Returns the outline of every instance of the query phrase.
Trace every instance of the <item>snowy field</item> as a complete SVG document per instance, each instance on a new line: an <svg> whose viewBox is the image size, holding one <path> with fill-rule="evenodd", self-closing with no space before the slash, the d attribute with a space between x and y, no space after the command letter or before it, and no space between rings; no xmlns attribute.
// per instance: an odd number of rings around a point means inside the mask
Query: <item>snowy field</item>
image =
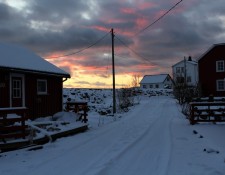
<svg viewBox="0 0 225 175"><path fill-rule="evenodd" d="M83 133L68 137L59 139L53 142L44 145L43 149L32 151L28 151L25 149L2 153L0 155L0 175L26 175L30 174L35 175L113 175L169 175L225 175L225 140L224 136L225 130L225 123L211 124L213 123L202 123L190 126L189 122L181 112L180 106L176 102L174 98L163 93L148 93L140 97L140 104L134 106L127 112L120 112L113 117L109 115L101 115L100 109L108 111L112 104L111 95L111 91L97 90L91 94L89 92L81 93L74 90L64 91L64 100L69 98L73 99L86 100L90 106L88 118L89 130Z"/></svg>

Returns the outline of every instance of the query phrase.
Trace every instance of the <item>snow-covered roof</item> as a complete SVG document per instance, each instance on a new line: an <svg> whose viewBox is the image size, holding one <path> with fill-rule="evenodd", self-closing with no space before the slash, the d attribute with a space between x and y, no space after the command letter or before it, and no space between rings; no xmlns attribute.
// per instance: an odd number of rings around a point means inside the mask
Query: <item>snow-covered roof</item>
<svg viewBox="0 0 225 175"><path fill-rule="evenodd" d="M186 60L187 65L188 64L197 65L198 64L197 61L191 60L193 61ZM184 60L182 60L172 66L173 67L174 67L180 64L184 64Z"/></svg>
<svg viewBox="0 0 225 175"><path fill-rule="evenodd" d="M169 75L167 74L160 74L158 75L145 75L141 81L140 84L151 83L163 83L167 77Z"/></svg>
<svg viewBox="0 0 225 175"><path fill-rule="evenodd" d="M68 73L54 65L50 63L41 57L37 55L31 51L23 47L17 45L6 43L1 43L0 41L0 68L13 69L15 70L28 71L40 73L52 74L62 76L68 78L71 76Z"/></svg>

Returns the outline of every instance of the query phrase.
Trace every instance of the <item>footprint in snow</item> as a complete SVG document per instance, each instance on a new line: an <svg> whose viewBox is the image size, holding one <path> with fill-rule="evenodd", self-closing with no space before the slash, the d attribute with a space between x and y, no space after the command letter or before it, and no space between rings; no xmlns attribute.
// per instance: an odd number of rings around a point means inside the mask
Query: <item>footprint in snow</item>
<svg viewBox="0 0 225 175"><path fill-rule="evenodd" d="M194 135L195 134L197 134L199 133L195 130L193 130ZM201 136L200 134L199 138L203 138L202 134Z"/></svg>
<svg viewBox="0 0 225 175"><path fill-rule="evenodd" d="M195 130L193 130L194 135L195 134L197 134L199 133Z"/></svg>
<svg viewBox="0 0 225 175"><path fill-rule="evenodd" d="M214 153L219 154L219 151L212 148L206 148L202 151L209 153Z"/></svg>

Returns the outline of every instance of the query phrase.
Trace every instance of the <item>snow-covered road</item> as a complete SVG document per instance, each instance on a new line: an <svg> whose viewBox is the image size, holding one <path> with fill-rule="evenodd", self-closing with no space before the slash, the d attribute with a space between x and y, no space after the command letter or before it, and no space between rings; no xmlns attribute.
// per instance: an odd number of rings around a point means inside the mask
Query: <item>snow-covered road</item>
<svg viewBox="0 0 225 175"><path fill-rule="evenodd" d="M213 153L209 154L203 151L204 148L214 146L213 148L217 149L216 145L212 145L207 139L202 139L192 132L195 126L189 125L187 120L182 115L179 111L175 100L169 97L153 97L143 99L141 103L122 117L113 122L98 127L91 127L89 131L78 135L58 140L56 142L45 145L44 149L32 152L28 152L23 150L8 153L0 157L0 167L1 175L14 175L12 174L23 175L29 174L36 175L60 175L64 174L87 175L135 175L139 174L144 175L170 175L211 174L221 175L225 172L224 151L220 149L220 154Z"/></svg>

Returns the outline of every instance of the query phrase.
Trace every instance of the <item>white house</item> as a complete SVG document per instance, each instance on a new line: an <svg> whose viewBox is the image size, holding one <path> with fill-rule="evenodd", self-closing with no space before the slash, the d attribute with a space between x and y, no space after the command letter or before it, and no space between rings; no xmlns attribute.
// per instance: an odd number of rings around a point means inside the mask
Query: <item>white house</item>
<svg viewBox="0 0 225 175"><path fill-rule="evenodd" d="M140 82L140 87L144 89L151 88L171 88L173 83L171 78L169 74L160 74L156 75L145 75Z"/></svg>
<svg viewBox="0 0 225 175"><path fill-rule="evenodd" d="M175 83L186 83L186 85L191 86L196 86L198 82L198 64L197 62L192 60L190 56L187 61L186 59L185 59L173 65L172 68L173 79Z"/></svg>

